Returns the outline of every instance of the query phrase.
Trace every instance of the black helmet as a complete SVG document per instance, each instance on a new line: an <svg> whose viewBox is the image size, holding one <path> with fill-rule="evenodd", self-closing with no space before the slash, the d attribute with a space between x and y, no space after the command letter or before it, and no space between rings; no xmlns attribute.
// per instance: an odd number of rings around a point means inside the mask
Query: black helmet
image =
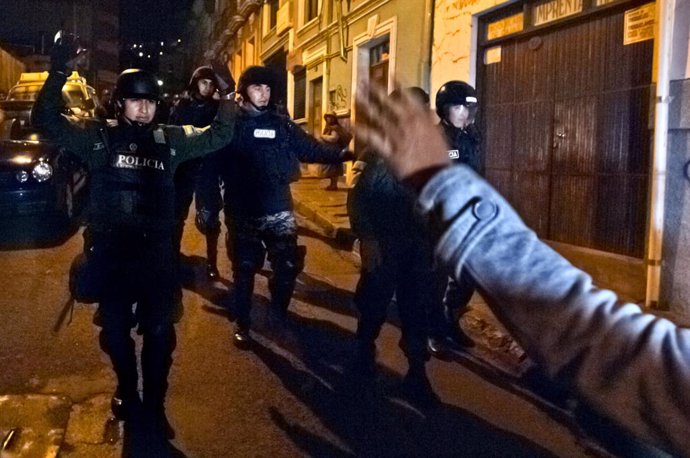
<svg viewBox="0 0 690 458"><path fill-rule="evenodd" d="M250 66L242 73L239 79L237 90L237 92L246 97L246 89L253 84L263 84L268 85L273 93L275 82L275 76L273 72L270 68L263 66Z"/></svg>
<svg viewBox="0 0 690 458"><path fill-rule="evenodd" d="M478 101L476 91L472 86L462 81L449 81L442 86L436 94L435 103L436 112L440 118L445 119L447 112L447 107L454 105L464 105L469 108L476 108Z"/></svg>
<svg viewBox="0 0 690 458"><path fill-rule="evenodd" d="M404 93L411 97L411 98L424 105L428 105L430 101L429 95L421 88L416 86L412 86L401 89L396 89L388 96L392 99L397 99L401 98L403 93Z"/></svg>
<svg viewBox="0 0 690 458"><path fill-rule="evenodd" d="M199 80L207 79L211 80L215 85L217 89L219 87L218 78L214 70L209 66L201 66L196 69L193 74L191 78L187 87L188 91L193 93L198 92L198 86L197 84Z"/></svg>
<svg viewBox="0 0 690 458"><path fill-rule="evenodd" d="M157 78L151 73L145 70L137 69L127 69L122 72L117 79L114 91L114 99L119 100L130 98L146 99L158 101L160 98L160 89Z"/></svg>

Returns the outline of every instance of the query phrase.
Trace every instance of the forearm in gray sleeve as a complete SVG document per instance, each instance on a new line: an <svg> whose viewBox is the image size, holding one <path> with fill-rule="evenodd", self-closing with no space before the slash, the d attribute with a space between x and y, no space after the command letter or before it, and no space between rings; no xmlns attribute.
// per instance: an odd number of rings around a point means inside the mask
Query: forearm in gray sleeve
<svg viewBox="0 0 690 458"><path fill-rule="evenodd" d="M690 330L680 328L668 320L643 313L637 305L621 303L613 292L596 288L590 276L575 267L538 239L500 195L466 166L445 168L428 182L418 199L418 210L427 218L431 229L437 238L436 255L457 279L463 268L468 269L492 310L532 358L552 377L568 382L579 396L592 407L641 438L676 453L690 457Z"/></svg>

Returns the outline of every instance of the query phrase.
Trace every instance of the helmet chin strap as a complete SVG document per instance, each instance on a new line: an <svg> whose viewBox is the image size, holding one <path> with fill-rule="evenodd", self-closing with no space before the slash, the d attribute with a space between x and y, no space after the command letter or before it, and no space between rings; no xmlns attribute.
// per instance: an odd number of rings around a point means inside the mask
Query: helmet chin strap
<svg viewBox="0 0 690 458"><path fill-rule="evenodd" d="M139 128L143 128L148 126L152 123L143 123L129 118L123 114L122 113L122 118L129 124L135 127Z"/></svg>
<svg viewBox="0 0 690 458"><path fill-rule="evenodd" d="M258 106L248 98L249 99L248 101L254 108L255 109L260 112L266 111L268 108L268 104L264 106Z"/></svg>

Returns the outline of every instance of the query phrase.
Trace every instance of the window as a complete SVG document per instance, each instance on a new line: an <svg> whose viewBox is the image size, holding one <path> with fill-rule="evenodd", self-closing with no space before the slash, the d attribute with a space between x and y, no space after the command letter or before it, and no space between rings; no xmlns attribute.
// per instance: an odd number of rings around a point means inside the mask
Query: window
<svg viewBox="0 0 690 458"><path fill-rule="evenodd" d="M304 68L294 74L294 107L293 111L295 119L302 119L306 117L306 68Z"/></svg>
<svg viewBox="0 0 690 458"><path fill-rule="evenodd" d="M277 15L279 7L279 0L268 0L267 3L268 12L267 15L267 29L268 31L272 30L276 27L277 23Z"/></svg>
<svg viewBox="0 0 690 458"><path fill-rule="evenodd" d="M306 23L317 17L318 13L318 0L305 0L305 23Z"/></svg>
<svg viewBox="0 0 690 458"><path fill-rule="evenodd" d="M388 88L389 53L389 47L390 43L387 37L384 42L372 47L370 50L370 62L369 75L370 81L378 84L382 87L387 90Z"/></svg>
<svg viewBox="0 0 690 458"><path fill-rule="evenodd" d="M322 95L323 87L323 82L321 77L310 82L311 89L310 94L310 105L308 125L309 132L313 135L317 135L321 133L322 115L322 105L323 99Z"/></svg>

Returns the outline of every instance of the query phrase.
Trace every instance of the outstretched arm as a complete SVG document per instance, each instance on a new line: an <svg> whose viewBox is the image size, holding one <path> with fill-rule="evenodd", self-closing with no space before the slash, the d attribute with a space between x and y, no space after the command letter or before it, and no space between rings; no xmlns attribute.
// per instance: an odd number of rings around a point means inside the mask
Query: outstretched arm
<svg viewBox="0 0 690 458"><path fill-rule="evenodd" d="M576 268L538 239L503 198L489 185L466 166L447 168L448 160L443 139L426 110L409 97L392 102L380 91L361 88L357 99L371 124L358 126L357 133L381 153L395 174L420 191L418 205L437 241L435 251L442 264L458 279L463 268L470 272L493 311L526 350L553 377L568 382L582 400L639 437L680 455L690 453L690 353L690 332L667 320L643 313L637 305L621 303L613 292L596 288L589 275Z"/></svg>

